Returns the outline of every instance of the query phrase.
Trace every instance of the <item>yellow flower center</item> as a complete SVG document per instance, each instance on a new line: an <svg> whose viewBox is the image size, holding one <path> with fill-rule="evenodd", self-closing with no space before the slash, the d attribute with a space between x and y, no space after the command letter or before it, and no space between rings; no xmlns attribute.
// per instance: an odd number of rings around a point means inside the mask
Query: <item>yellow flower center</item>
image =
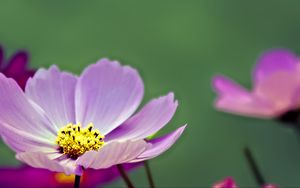
<svg viewBox="0 0 300 188"><path fill-rule="evenodd" d="M76 124L74 124L70 123L60 129L57 135L56 143L60 146L59 147L60 152L64 154L73 159L75 159L86 152L87 151L94 150L98 150L103 146L104 142L104 136L100 134L99 130L95 129L94 131L93 128L93 124L91 123L85 128L81 128L81 127L80 123Z"/></svg>
<svg viewBox="0 0 300 188"><path fill-rule="evenodd" d="M57 182L63 184L70 184L74 183L75 176L74 174L70 175L66 175L63 173L55 173L54 177L56 181Z"/></svg>

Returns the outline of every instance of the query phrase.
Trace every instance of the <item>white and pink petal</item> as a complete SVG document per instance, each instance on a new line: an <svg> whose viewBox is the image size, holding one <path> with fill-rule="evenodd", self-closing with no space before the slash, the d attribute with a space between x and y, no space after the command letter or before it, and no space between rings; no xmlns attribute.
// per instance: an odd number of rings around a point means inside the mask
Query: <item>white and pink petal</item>
<svg viewBox="0 0 300 188"><path fill-rule="evenodd" d="M152 100L147 104L136 114L122 124L106 136L106 140L112 140L116 139L120 140L135 139L143 139L155 133L165 126L172 118L175 112L178 105L178 101L174 101L174 93L169 93L168 95Z"/></svg>
<svg viewBox="0 0 300 188"><path fill-rule="evenodd" d="M260 98L264 98L266 100L270 101L273 105L277 112L283 112L295 107L295 98L297 95L298 90L300 85L300 75L296 73L282 72L276 72L266 78L258 83L257 84L254 89L254 94Z"/></svg>
<svg viewBox="0 0 300 188"><path fill-rule="evenodd" d="M1 135L13 149L19 148L23 146L27 147L29 143L33 146L33 145L38 143L36 139L43 139L50 140L55 139L56 130L54 129L45 113L40 109L39 109L35 103L27 99L22 90L17 84L14 80L7 78L2 74L0 72L0 121L1 127L0 131ZM24 138L24 142L20 141Z"/></svg>
<svg viewBox="0 0 300 188"><path fill-rule="evenodd" d="M142 80L136 70L128 66L121 66L117 61L110 61L107 59L101 59L98 63L88 66L83 72L78 81L76 89L75 103L76 105L76 120L83 125L86 125L92 122L100 131L101 133L105 135L121 124L131 116L140 104L143 96L144 88Z"/></svg>
<svg viewBox="0 0 300 188"><path fill-rule="evenodd" d="M254 82L255 84L263 80L274 73L279 72L291 72L289 73L296 71L297 67L298 59L296 55L290 51L285 49L273 49L264 53L258 60L253 72Z"/></svg>
<svg viewBox="0 0 300 188"><path fill-rule="evenodd" d="M236 83L232 80L226 77L221 75L218 75L213 77L213 83L212 81L213 87L213 88L217 93L220 96L228 95L235 96L248 95L249 93L247 90Z"/></svg>
<svg viewBox="0 0 300 188"><path fill-rule="evenodd" d="M249 92L231 80L225 77L221 76L215 76L213 82L213 86L218 95L218 96L215 102L215 106L220 110L232 113L251 116L257 117L268 118L276 116L279 113L275 107L268 99L257 96L254 94Z"/></svg>
<svg viewBox="0 0 300 188"><path fill-rule="evenodd" d="M128 140L122 142L114 141L110 142L105 145L98 151L89 151L85 153L85 154L78 158L76 164L84 167L85 168L89 168L98 169L107 168L118 164L127 163L134 159L147 149L148 145L144 140L138 140L134 141Z"/></svg>
<svg viewBox="0 0 300 188"><path fill-rule="evenodd" d="M34 77L28 80L25 91L27 97L29 98L41 107L47 114L53 125L57 130L62 127L69 123L75 123L75 89L77 81L77 77L65 72L62 72L54 65L47 70L43 69L39 69L34 76Z"/></svg>
<svg viewBox="0 0 300 188"><path fill-rule="evenodd" d="M186 125L185 125L181 127L180 127L176 130L168 134L158 138L156 138L152 140L147 141L150 145L143 153L133 160L129 162L138 162L151 159L155 157L160 155L169 149L179 138L182 134L186 127Z"/></svg>
<svg viewBox="0 0 300 188"><path fill-rule="evenodd" d="M82 175L83 172L81 167L77 166L74 161L68 160L62 161L58 161L50 159L47 153L35 152L23 152L21 153L17 153L16 158L21 161L33 167L38 168L48 169L48 170L56 172L62 172L66 174L67 175L74 174L78 175Z"/></svg>
<svg viewBox="0 0 300 188"><path fill-rule="evenodd" d="M50 139L45 137L35 135L35 134L30 133L30 131L27 132L16 128L15 127L5 123L6 122L0 122L1 127L0 133L3 140L7 145L11 147L11 149L15 151L15 152L36 151L40 151L55 152L57 147L54 142Z"/></svg>

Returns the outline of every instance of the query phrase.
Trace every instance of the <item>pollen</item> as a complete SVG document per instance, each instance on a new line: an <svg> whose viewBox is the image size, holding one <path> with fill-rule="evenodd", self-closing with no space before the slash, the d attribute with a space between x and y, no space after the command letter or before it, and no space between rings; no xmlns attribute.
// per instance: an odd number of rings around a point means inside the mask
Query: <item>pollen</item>
<svg viewBox="0 0 300 188"><path fill-rule="evenodd" d="M81 128L81 124L80 123L76 124L72 124L70 123L60 129L57 135L56 143L57 143L59 147L58 150L62 153L68 156L69 158L76 159L87 151L94 150L98 151L104 144L104 136L100 134L99 130L95 129L94 131L93 129L94 127L92 123L88 124L88 126L84 128Z"/></svg>

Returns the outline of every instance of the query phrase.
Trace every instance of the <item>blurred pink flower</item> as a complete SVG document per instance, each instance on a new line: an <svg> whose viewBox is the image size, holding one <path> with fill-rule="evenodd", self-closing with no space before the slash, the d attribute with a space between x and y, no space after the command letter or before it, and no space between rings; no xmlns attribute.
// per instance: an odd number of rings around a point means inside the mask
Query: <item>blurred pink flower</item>
<svg viewBox="0 0 300 188"><path fill-rule="evenodd" d="M213 188L238 188L237 184L236 183L232 177L228 177L218 182L211 187ZM279 187L273 184L269 184L262 186L262 188L279 188Z"/></svg>
<svg viewBox="0 0 300 188"><path fill-rule="evenodd" d="M0 72L1 72L6 76L10 78L13 78L23 90L25 89L25 85L28 79L29 78L33 76L35 72L35 70L27 68L28 64L29 54L25 51L19 51L14 54L9 60L5 61L4 51L3 46L2 48L0 44Z"/></svg>
<svg viewBox="0 0 300 188"><path fill-rule="evenodd" d="M223 76L215 76L213 80L213 86L218 96L214 105L220 110L232 113L248 116L264 118L276 118L281 116L290 111L297 110L300 106L300 65L299 60L296 55L289 51L284 49L273 49L263 54L259 59L253 71L253 87L251 92L237 84L233 81Z"/></svg>
<svg viewBox="0 0 300 188"><path fill-rule="evenodd" d="M265 185L261 188L280 188L276 185L272 184L268 184L266 185Z"/></svg>
<svg viewBox="0 0 300 188"><path fill-rule="evenodd" d="M228 177L216 183L211 187L213 188L237 188L237 186L233 178L232 177Z"/></svg>
<svg viewBox="0 0 300 188"><path fill-rule="evenodd" d="M34 168L28 166L24 166L19 168L0 168L0 182L1 188L9 188L7 187L16 188L20 188L24 187L37 188L43 187L54 188L74 188L74 175L68 176L62 173L55 173L44 169L40 169ZM109 183L121 176L116 166L111 167L106 169L97 170L89 169L85 170L81 178L80 188L92 188ZM141 165L141 163L132 163L130 164L123 164L124 169L128 171L132 169Z"/></svg>

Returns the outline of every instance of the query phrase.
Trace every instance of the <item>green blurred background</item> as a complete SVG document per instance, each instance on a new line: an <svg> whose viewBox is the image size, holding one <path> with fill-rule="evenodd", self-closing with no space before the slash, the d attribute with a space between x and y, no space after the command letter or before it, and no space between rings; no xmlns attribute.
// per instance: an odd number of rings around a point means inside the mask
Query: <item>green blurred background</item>
<svg viewBox="0 0 300 188"><path fill-rule="evenodd" d="M164 154L150 161L155 181L158 187L208 187L225 176L233 176L241 187L256 185L242 154L242 149L246 144L251 148L266 179L283 187L300 187L300 146L298 138L294 132L274 121L245 118L218 112L213 108L214 94L211 88L211 77L219 72L231 77L247 87L251 87L251 70L258 56L266 49L277 47L286 47L300 53L300 0L276 1L193 0L135 1L115 1L110 1L59 1L0 1L0 42L6 47L8 55L19 49L27 49L31 54L31 66L37 68L57 64L61 69L74 72L79 74L87 65L103 57L120 60L124 64L131 65L139 70L145 82L145 97L143 104L152 98L174 91L180 104L174 118L161 134L170 131L188 122L188 127L184 134L173 148ZM0 165L17 165L14 155L7 147L1 144ZM143 188L148 185L144 171L142 167L130 174L135 184ZM125 187L124 181L120 180L105 187Z"/></svg>

